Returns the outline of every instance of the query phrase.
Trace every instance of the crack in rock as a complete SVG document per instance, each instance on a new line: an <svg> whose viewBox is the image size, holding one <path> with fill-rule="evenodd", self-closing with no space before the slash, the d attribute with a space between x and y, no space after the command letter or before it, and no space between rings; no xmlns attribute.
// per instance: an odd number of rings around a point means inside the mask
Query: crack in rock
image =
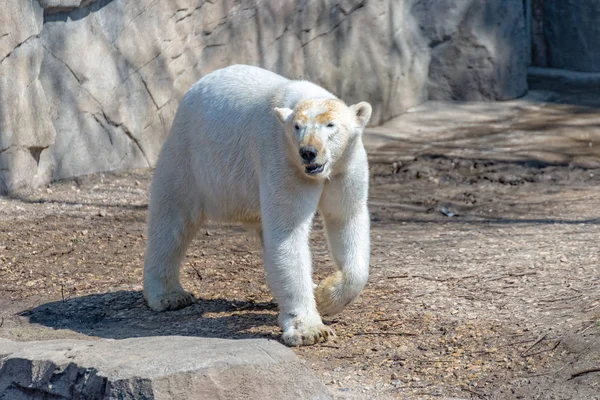
<svg viewBox="0 0 600 400"><path fill-rule="evenodd" d="M80 85L83 85L84 81L82 78L79 78L72 68L63 60L58 57L49 49L44 45L41 46L54 58L66 67L71 73Z"/></svg>
<svg viewBox="0 0 600 400"><path fill-rule="evenodd" d="M158 110L162 107L159 107L154 97L149 89L149 88L146 81L142 75L139 71L136 71L141 81L149 96L157 110Z"/></svg>
<svg viewBox="0 0 600 400"><path fill-rule="evenodd" d="M301 48L303 48L310 43L315 40L321 37L328 35L339 27L343 23L347 20L349 16L357 10L362 8L366 5L366 0L364 0L357 4L345 13L341 6L337 5L337 8L341 11L344 16L339 22L332 26L332 28L324 32L317 35L311 39L301 44ZM317 27L313 28L314 29Z"/></svg>
<svg viewBox="0 0 600 400"><path fill-rule="evenodd" d="M43 23L50 22L60 21L64 22L70 19L79 19L87 16L91 13L97 12L104 7L115 0L38 0L41 6L44 10L43 19Z"/></svg>
<svg viewBox="0 0 600 400"><path fill-rule="evenodd" d="M451 35L445 35L441 38L432 40L429 44L429 48L432 49L433 49L453 39Z"/></svg>
<svg viewBox="0 0 600 400"><path fill-rule="evenodd" d="M109 129L105 125L107 124L115 128L119 129L134 143L141 153L149 167L151 166L149 159L138 140L131 132L123 123L118 123L110 119L102 109L99 109L100 112L104 121L104 123L99 119L97 114L89 113L98 123L102 126L109 136L109 140L113 145L112 136Z"/></svg>
<svg viewBox="0 0 600 400"><path fill-rule="evenodd" d="M15 51L27 42L32 39L38 39L40 34L38 32L38 34L30 36L23 41L19 43L7 54L2 58L0 60L0 64L5 60L11 56Z"/></svg>

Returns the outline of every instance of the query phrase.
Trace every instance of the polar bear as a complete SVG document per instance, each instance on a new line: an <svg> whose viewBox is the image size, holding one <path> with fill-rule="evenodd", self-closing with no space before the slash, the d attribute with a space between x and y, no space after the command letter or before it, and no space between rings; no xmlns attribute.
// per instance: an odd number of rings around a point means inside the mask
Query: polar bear
<svg viewBox="0 0 600 400"><path fill-rule="evenodd" d="M335 333L322 322L321 316L337 314L361 294L369 276L370 222L367 205L369 175L367 157L362 141L362 134L373 110L366 101L349 106L321 87L306 81L290 80L261 68L244 65L233 65L208 74L195 83L185 95L176 113L170 133L161 150L151 185L144 276L144 296L149 306L155 311L174 310L190 305L195 298L183 289L179 277L180 264L195 233L206 220L240 222L257 230L262 239L266 279L279 307L279 320L283 342L290 346L309 345L326 340ZM317 286L313 284L309 238L313 217L317 210L323 216L330 250L338 270Z"/></svg>

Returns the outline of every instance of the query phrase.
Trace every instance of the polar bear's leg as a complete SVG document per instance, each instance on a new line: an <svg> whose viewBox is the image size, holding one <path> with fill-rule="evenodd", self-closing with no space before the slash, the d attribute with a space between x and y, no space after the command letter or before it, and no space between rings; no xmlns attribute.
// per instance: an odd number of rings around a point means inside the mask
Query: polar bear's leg
<svg viewBox="0 0 600 400"><path fill-rule="evenodd" d="M338 271L320 283L315 290L315 295L318 309L321 315L333 315L339 313L349 304L358 297L367 282L369 274L370 242L370 219L367 206L368 186L368 167L366 161L366 154L363 150L356 161L354 170L349 171L346 175L332 181L325 187L319 208L323 216L330 250Z"/></svg>
<svg viewBox="0 0 600 400"><path fill-rule="evenodd" d="M271 201L276 195L265 200L266 196L261 196L264 250L264 261L267 280L279 306L279 324L283 331L282 339L288 346L309 345L326 340L335 334L330 328L324 325L316 308L313 289L311 257L309 247L309 237L312 218L319 198L315 198L313 210L291 210L281 205L294 203L300 209L311 201L289 201L289 198L282 201Z"/></svg>
<svg viewBox="0 0 600 400"><path fill-rule="evenodd" d="M324 218L330 251L338 269L335 273L327 278L317 286L315 293L318 309L321 315L334 315L340 312L348 305L359 296L367 282L369 273L369 217L367 207L363 206L356 214L339 218L330 214L325 214Z"/></svg>
<svg viewBox="0 0 600 400"><path fill-rule="evenodd" d="M194 299L193 295L182 288L179 275L181 262L190 243L202 222L198 218L194 218L182 203L176 196L170 197L163 193L158 194L159 198L152 198L149 211L147 247L144 269L144 296L150 308L156 311L175 310L185 307L193 303Z"/></svg>

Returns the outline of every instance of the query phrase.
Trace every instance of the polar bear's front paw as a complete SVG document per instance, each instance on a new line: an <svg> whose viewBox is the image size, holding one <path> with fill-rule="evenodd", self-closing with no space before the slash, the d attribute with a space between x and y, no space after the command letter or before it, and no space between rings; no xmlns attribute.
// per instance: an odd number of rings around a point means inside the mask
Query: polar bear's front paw
<svg viewBox="0 0 600 400"><path fill-rule="evenodd" d="M317 304L317 309L322 316L331 316L340 313L345 308L347 304L343 302L342 298L343 296L343 288L342 273L338 271L338 272L330 276L317 286L314 291Z"/></svg>
<svg viewBox="0 0 600 400"><path fill-rule="evenodd" d="M315 326L305 327L291 328L285 331L282 336L284 343L289 346L312 345L318 343L327 341L330 337L334 337L336 336L333 330L329 327L321 323Z"/></svg>
<svg viewBox="0 0 600 400"><path fill-rule="evenodd" d="M186 307L190 305L195 302L195 297L190 293L182 290L180 291L175 291L167 293L161 296L156 296L148 298L148 303L149 307L155 311L161 312L162 311L171 311L180 309Z"/></svg>

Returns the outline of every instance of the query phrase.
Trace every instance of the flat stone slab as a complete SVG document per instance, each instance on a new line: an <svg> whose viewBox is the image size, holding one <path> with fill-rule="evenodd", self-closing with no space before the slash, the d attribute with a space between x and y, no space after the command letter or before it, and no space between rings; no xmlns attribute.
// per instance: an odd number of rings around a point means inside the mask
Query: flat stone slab
<svg viewBox="0 0 600 400"><path fill-rule="evenodd" d="M18 342L0 338L0 399L124 399L333 399L332 394L295 355L291 350L276 341L261 339L233 340L175 336L161 336L115 340L57 340L26 342Z"/></svg>

